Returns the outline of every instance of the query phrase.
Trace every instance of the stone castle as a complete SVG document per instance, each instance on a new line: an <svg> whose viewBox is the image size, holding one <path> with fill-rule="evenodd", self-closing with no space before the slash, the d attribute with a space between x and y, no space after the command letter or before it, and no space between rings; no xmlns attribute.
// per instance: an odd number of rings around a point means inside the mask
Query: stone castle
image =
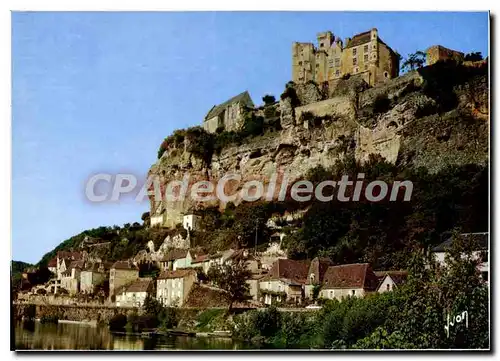
<svg viewBox="0 0 500 361"><path fill-rule="evenodd" d="M292 80L299 84L313 81L319 84L334 82L347 75L359 75L371 86L399 76L399 56L379 38L377 29L373 28L369 31L358 34L352 38L346 38L344 42L329 31L317 34L318 48L311 43L304 43L294 42L292 48Z"/></svg>

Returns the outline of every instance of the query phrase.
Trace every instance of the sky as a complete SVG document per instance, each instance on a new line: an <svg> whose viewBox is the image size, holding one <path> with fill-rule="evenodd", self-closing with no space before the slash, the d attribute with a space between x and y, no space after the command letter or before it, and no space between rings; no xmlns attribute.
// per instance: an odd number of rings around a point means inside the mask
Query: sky
<svg viewBox="0 0 500 361"><path fill-rule="evenodd" d="M85 199L85 182L96 173L131 173L143 178L157 158L157 150L163 139L176 129L199 125L211 107L247 89L257 105L262 104L262 95L273 94L278 98L291 78L291 48L293 42L315 42L317 32L329 30L342 39L376 27L383 41L404 56L437 44L466 53L476 51L488 56L488 13L332 12L125 12L13 12L12 20L12 259L34 263L64 240L86 229L137 222L148 207L148 203L138 203L129 198L112 204L92 203Z"/></svg>

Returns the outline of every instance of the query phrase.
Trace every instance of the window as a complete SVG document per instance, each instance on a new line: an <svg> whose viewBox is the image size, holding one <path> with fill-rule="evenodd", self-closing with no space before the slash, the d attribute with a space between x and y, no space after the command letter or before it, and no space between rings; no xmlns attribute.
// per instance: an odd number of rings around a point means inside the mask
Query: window
<svg viewBox="0 0 500 361"><path fill-rule="evenodd" d="M353 55L354 57L357 53L357 49L355 48L353 48Z"/></svg>
<svg viewBox="0 0 500 361"><path fill-rule="evenodd" d="M364 66L364 70L368 70L368 66L366 63Z"/></svg>
<svg viewBox="0 0 500 361"><path fill-rule="evenodd" d="M481 271L481 276L483 281L486 282L488 282L488 272L486 271L482 272Z"/></svg>
<svg viewBox="0 0 500 361"><path fill-rule="evenodd" d="M352 290L351 292L354 297L355 294L355 290Z"/></svg>
<svg viewBox="0 0 500 361"><path fill-rule="evenodd" d="M481 262L485 263L488 262L488 252L483 251L482 253L481 251Z"/></svg>
<svg viewBox="0 0 500 361"><path fill-rule="evenodd" d="M316 66L317 69L319 67L319 63L317 63Z"/></svg>
<svg viewBox="0 0 500 361"><path fill-rule="evenodd" d="M302 66L302 61L299 61L298 64L300 66Z"/></svg>
<svg viewBox="0 0 500 361"><path fill-rule="evenodd" d="M390 291L390 287L391 288L389 283L388 285L387 283L386 287L387 291Z"/></svg>
<svg viewBox="0 0 500 361"><path fill-rule="evenodd" d="M369 47L370 46L366 45L364 47L364 51L366 54L369 50Z"/></svg>
<svg viewBox="0 0 500 361"><path fill-rule="evenodd" d="M340 71L338 70L336 70L336 73L335 73L338 78L340 75Z"/></svg>
<svg viewBox="0 0 500 361"><path fill-rule="evenodd" d="M357 58L353 58L353 65L357 65Z"/></svg>
<svg viewBox="0 0 500 361"><path fill-rule="evenodd" d="M388 73L386 72L384 72L384 77L387 78L388 78Z"/></svg>
<svg viewBox="0 0 500 361"><path fill-rule="evenodd" d="M364 56L364 60L365 62L368 61L368 54L365 54Z"/></svg>
<svg viewBox="0 0 500 361"><path fill-rule="evenodd" d="M324 46L324 44L322 43L320 43L320 48L323 48Z"/></svg>
<svg viewBox="0 0 500 361"><path fill-rule="evenodd" d="M335 61L335 67L339 67L340 65L340 58L336 58Z"/></svg>
<svg viewBox="0 0 500 361"><path fill-rule="evenodd" d="M330 298L333 298L334 296L334 291L330 291Z"/></svg>

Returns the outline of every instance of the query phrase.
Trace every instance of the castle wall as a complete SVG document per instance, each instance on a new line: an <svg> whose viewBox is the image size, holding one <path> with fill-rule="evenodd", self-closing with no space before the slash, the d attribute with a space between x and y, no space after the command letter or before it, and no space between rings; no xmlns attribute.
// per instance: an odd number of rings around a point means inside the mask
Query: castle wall
<svg viewBox="0 0 500 361"><path fill-rule="evenodd" d="M427 65L431 65L435 63L440 60L444 60L453 59L458 61L464 59L464 53L449 49L439 45L435 45L426 50L426 55Z"/></svg>

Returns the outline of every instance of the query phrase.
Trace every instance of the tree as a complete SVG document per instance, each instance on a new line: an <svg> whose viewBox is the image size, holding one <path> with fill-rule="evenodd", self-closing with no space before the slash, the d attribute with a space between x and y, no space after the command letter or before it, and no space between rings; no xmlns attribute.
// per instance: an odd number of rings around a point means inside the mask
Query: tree
<svg viewBox="0 0 500 361"><path fill-rule="evenodd" d="M467 61L479 61L483 60L483 57L481 52L473 52L466 54L464 60Z"/></svg>
<svg viewBox="0 0 500 361"><path fill-rule="evenodd" d="M262 99L264 102L266 106L274 104L276 100L274 96L272 95L266 94Z"/></svg>
<svg viewBox="0 0 500 361"><path fill-rule="evenodd" d="M229 302L228 312L231 312L233 303L237 301L243 301L247 299L249 288L248 284L245 281L251 277L251 273L246 266L246 262L242 261L234 261L230 263L225 263L222 265L212 266L208 271L208 277L215 285L228 293L229 297Z"/></svg>
<svg viewBox="0 0 500 361"><path fill-rule="evenodd" d="M425 64L426 60L426 55L424 52L420 51L416 51L415 53L409 54L407 59L402 63L401 68L402 71L411 71L417 69L415 68L420 68Z"/></svg>

